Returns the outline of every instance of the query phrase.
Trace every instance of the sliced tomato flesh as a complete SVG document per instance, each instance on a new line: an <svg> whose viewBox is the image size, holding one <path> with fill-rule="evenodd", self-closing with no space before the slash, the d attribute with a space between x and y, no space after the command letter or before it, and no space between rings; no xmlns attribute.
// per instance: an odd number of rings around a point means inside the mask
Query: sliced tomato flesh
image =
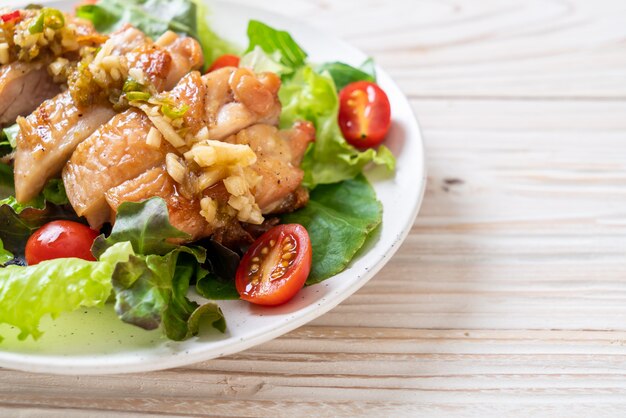
<svg viewBox="0 0 626 418"><path fill-rule="evenodd" d="M288 224L274 227L259 238L244 255L236 274L236 286L241 298L255 304L266 305L277 305L287 302L303 287L310 271L312 254L309 236L305 228L297 224Z"/></svg>

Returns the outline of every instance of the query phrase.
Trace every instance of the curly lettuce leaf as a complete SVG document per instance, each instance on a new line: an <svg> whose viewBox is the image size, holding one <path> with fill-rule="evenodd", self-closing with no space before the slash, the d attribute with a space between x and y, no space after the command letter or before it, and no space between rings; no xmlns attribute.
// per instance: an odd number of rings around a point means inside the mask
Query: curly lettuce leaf
<svg viewBox="0 0 626 418"><path fill-rule="evenodd" d="M112 288L111 279L116 264L126 261L133 252L130 243L120 243L108 249L102 256L99 261L93 262L75 258L48 260L33 266L10 266L0 269L0 322L20 328L19 340L23 340L30 335L35 339L41 336L38 326L41 318L48 314L55 318L62 313L73 311L81 307L102 306L110 296Z"/></svg>
<svg viewBox="0 0 626 418"><path fill-rule="evenodd" d="M378 150L370 149L360 151L348 144L343 137L337 121L339 102L335 86L332 78L328 73L318 74L309 65L300 69L288 80L284 82L279 92L279 97L283 106L280 123L282 127L289 127L298 120L308 120L314 123L316 130L316 142L309 147L306 153L301 166L305 173L303 184L311 189L319 185L334 183L353 178L362 172L365 166L371 162L386 166L391 172L395 167L395 158L389 149L381 145Z"/></svg>
<svg viewBox="0 0 626 418"><path fill-rule="evenodd" d="M117 265L112 280L116 296L116 312L122 321L150 330L162 327L166 336L173 340L180 341L197 334L199 330L199 318L203 317L221 332L225 332L225 320L219 307L211 301L201 306L195 302L189 300L186 296L191 280L208 273L200 267L201 260L185 247L180 247L164 256L151 255L147 256L131 256L128 262Z"/></svg>
<svg viewBox="0 0 626 418"><path fill-rule="evenodd" d="M375 191L364 176L360 175L353 179L330 185L321 185L312 191L308 205L300 210L283 216L282 221L286 223L297 223L303 225L308 231L311 241L313 257L311 271L306 283L308 285L318 283L344 270L365 242L368 236L382 221L382 205L376 198Z"/></svg>
<svg viewBox="0 0 626 418"><path fill-rule="evenodd" d="M115 223L110 235L106 239L103 234L97 238L92 247L93 254L97 257L110 247L119 242L130 241L137 254L146 255L151 254L164 255L178 248L178 246L171 243L169 239L187 239L189 235L173 227L169 222L169 216L166 203L161 198L155 197L139 203L131 202L123 202L118 209Z"/></svg>
<svg viewBox="0 0 626 418"><path fill-rule="evenodd" d="M268 54L272 55L276 53L280 54L280 61L283 65L294 69L304 65L307 55L305 51L297 44L288 32L275 29L263 23L256 20L250 20L247 31L249 42L249 46L246 52L252 51L258 46Z"/></svg>
<svg viewBox="0 0 626 418"><path fill-rule="evenodd" d="M131 256L127 262L118 264L112 277L113 286L116 296L116 312L122 321L150 330L161 327L168 338L179 341L198 333L199 316L206 316L216 329L223 331L225 327L224 317L215 303L200 306L186 297L191 282L199 281L209 273L200 266L206 261L206 250L201 247L189 247L172 244L171 239L189 238L187 234L170 225L166 203L160 198L156 197L139 203L125 202L118 209L115 224L108 238L98 237L92 247L92 252L97 257L109 248L120 242L128 242L133 248L136 255Z"/></svg>

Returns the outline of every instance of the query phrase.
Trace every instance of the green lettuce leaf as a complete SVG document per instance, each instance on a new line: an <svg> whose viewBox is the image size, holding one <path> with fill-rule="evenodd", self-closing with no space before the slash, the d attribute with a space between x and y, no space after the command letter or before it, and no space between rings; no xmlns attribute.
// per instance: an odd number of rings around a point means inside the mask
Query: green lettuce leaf
<svg viewBox="0 0 626 418"><path fill-rule="evenodd" d="M128 262L117 264L112 280L116 296L116 312L123 321L150 330L162 326L165 335L172 340L180 341L197 334L199 330L199 318L203 317L221 332L225 332L225 320L219 307L211 301L201 306L195 302L189 300L186 296L191 279L204 276L207 272L201 268L199 263L203 261L185 247L181 247L165 255L131 256Z"/></svg>
<svg viewBox="0 0 626 418"><path fill-rule="evenodd" d="M102 235L97 238L92 247L93 254L97 257L114 244L127 241L131 242L136 254L146 255L151 254L164 255L178 248L178 246L171 243L169 239L187 239L189 235L177 229L170 224L167 206L161 198L155 197L139 203L131 202L124 202L119 207L114 226L108 239Z"/></svg>
<svg viewBox="0 0 626 418"><path fill-rule="evenodd" d="M94 5L83 5L77 8L76 13L77 17L85 18L92 21L99 32L109 33L118 29L128 22L141 30L149 36L155 39L168 30L193 36L197 34L196 25L196 13L197 9L195 3L189 0L100 0Z"/></svg>
<svg viewBox="0 0 626 418"><path fill-rule="evenodd" d="M288 32L275 29L261 22L255 20L251 20L248 25L247 33L249 40L249 45L246 52L252 51L258 46L268 54L272 55L276 53L280 53L280 61L283 65L294 69L304 65L307 55L305 51L296 43Z"/></svg>
<svg viewBox="0 0 626 418"><path fill-rule="evenodd" d="M64 180L58 179L50 179L46 184L42 190L42 194L45 200L56 205L64 205L69 204L69 200L67 196L63 181Z"/></svg>
<svg viewBox="0 0 626 418"><path fill-rule="evenodd" d="M10 261L14 259L14 258L13 254L5 249L2 240L0 240L0 266L5 264Z"/></svg>
<svg viewBox="0 0 626 418"><path fill-rule="evenodd" d="M318 67L317 70L320 73L327 71L333 79L336 86L337 91L341 91L348 84L358 81L365 81L376 82L375 68L373 64L373 60L370 58L363 63L360 68L356 68L341 62L336 62L326 63Z"/></svg>
<svg viewBox="0 0 626 418"><path fill-rule="evenodd" d="M5 155L11 153L16 147L16 137L19 130L19 125L15 124L0 130L0 155Z"/></svg>
<svg viewBox="0 0 626 418"><path fill-rule="evenodd" d="M224 331L225 323L219 307L213 303L201 306L186 297L191 282L202 280L209 272L200 266L206 259L206 250L200 246L189 247L172 244L169 240L189 238L187 234L170 225L166 203L160 198L156 197L139 203L126 202L119 206L114 226L108 238L98 237L91 249L96 257L119 242L128 242L133 248L136 255L131 256L127 262L118 264L112 277L112 281L116 296L116 312L122 321L150 330L161 327L168 338L179 341L198 333L199 316L206 316L216 329Z"/></svg>
<svg viewBox="0 0 626 418"><path fill-rule="evenodd" d="M82 307L102 306L110 296L112 288L111 278L117 263L125 261L132 253L132 246L127 243L121 243L108 249L97 262L92 262L74 258L49 260L33 266L10 266L0 269L0 323L5 323L20 328L18 339L22 340L31 335L36 339L41 335L38 325L42 317L49 314L54 318L64 312L70 312Z"/></svg>
<svg viewBox="0 0 626 418"><path fill-rule="evenodd" d="M365 242L368 236L382 221L382 205L376 198L375 191L364 176L358 174L357 178L330 185L321 185L311 192L309 203L306 207L295 212L283 216L282 221L286 223L297 223L303 225L307 230L311 240L313 257L311 271L306 283L308 285L314 284L324 280L344 270Z"/></svg>
<svg viewBox="0 0 626 418"><path fill-rule="evenodd" d="M58 205L63 205L69 203L63 183L62 179L50 179L44 187L41 193L30 201L25 203L19 203L14 196L15 192L14 185L14 176L12 167L4 163L0 163L0 205L8 205L18 214L27 209L36 209L43 210L46 206L46 201Z"/></svg>
<svg viewBox="0 0 626 418"><path fill-rule="evenodd" d="M240 60L240 66L253 69L256 73L269 72L273 72L281 76L292 73L295 70L280 63L282 57L278 51L274 51L274 53L270 54L264 51L261 47L257 45L251 51L246 53Z"/></svg>
<svg viewBox="0 0 626 418"><path fill-rule="evenodd" d="M0 200L15 194L14 183L14 179L13 170L11 166L7 164L0 163Z"/></svg>
<svg viewBox="0 0 626 418"><path fill-rule="evenodd" d="M343 137L337 121L339 102L333 79L328 73L318 74L310 66L305 66L296 72L291 78L284 82L279 92L279 97L283 106L280 123L282 127L289 127L298 120L308 120L314 123L316 130L316 142L309 147L306 153L301 166L305 173L303 184L309 188L313 188L320 184L330 184L353 178L360 174L368 163L372 163L386 166L391 172L395 167L395 158L387 147L383 146L379 147L378 151L371 149L360 151L348 144Z"/></svg>
<svg viewBox="0 0 626 418"><path fill-rule="evenodd" d="M76 12L77 16L92 21L97 30L104 33L109 33L128 23L138 28L155 40L168 30L194 37L200 42L203 51L205 63L205 69L220 55L228 53L236 53L236 48L230 43L221 38L210 29L207 19L207 9L203 2L198 0L99 0L97 4L79 6Z"/></svg>

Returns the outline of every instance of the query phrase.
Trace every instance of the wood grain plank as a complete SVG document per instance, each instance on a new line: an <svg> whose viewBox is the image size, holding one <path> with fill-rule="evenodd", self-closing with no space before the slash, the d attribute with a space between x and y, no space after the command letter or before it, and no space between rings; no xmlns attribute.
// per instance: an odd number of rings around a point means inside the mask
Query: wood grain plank
<svg viewBox="0 0 626 418"><path fill-rule="evenodd" d="M385 268L357 293L323 317L280 338L238 354L172 370L123 376L50 376L0 370L0 416L40 417L169 416L391 416L395 417L510 416L616 417L626 415L626 161L626 25L626 3L618 0L483 0L429 0L367 1L277 0L260 6L304 20L324 31L337 34L370 54L391 73L409 95L424 132L428 167L428 186L422 210L405 243ZM258 6L254 0L238 1Z"/></svg>
<svg viewBox="0 0 626 418"><path fill-rule="evenodd" d="M626 99L626 29L623 23L626 14L626 3L613 0L602 0L591 2L584 0L499 0L463 1L400 0L392 2L373 0L355 6L354 2L296 1L280 0L263 5L270 10L305 20L325 32L336 34L368 53L391 74L410 97L417 98L553 98L586 99L591 98ZM256 5L254 0L244 0L245 4Z"/></svg>

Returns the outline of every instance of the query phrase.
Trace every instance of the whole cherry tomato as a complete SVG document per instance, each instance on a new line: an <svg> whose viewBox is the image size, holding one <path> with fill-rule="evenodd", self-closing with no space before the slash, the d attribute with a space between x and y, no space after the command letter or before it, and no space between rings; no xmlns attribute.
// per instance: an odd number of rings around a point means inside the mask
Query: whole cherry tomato
<svg viewBox="0 0 626 418"><path fill-rule="evenodd" d="M359 81L349 84L341 90L339 96L340 104L338 120L344 138L352 145L359 148L367 148L379 145L384 139L389 129L391 118L390 104L386 93L375 83L364 81Z"/></svg>
<svg viewBox="0 0 626 418"><path fill-rule="evenodd" d="M26 261L30 265L38 264L42 261L51 259L73 257L91 261L96 261L91 252L91 247L95 239L100 233L80 223L69 221L54 221L44 225L33 234L28 240L26 245L25 254Z"/></svg>

